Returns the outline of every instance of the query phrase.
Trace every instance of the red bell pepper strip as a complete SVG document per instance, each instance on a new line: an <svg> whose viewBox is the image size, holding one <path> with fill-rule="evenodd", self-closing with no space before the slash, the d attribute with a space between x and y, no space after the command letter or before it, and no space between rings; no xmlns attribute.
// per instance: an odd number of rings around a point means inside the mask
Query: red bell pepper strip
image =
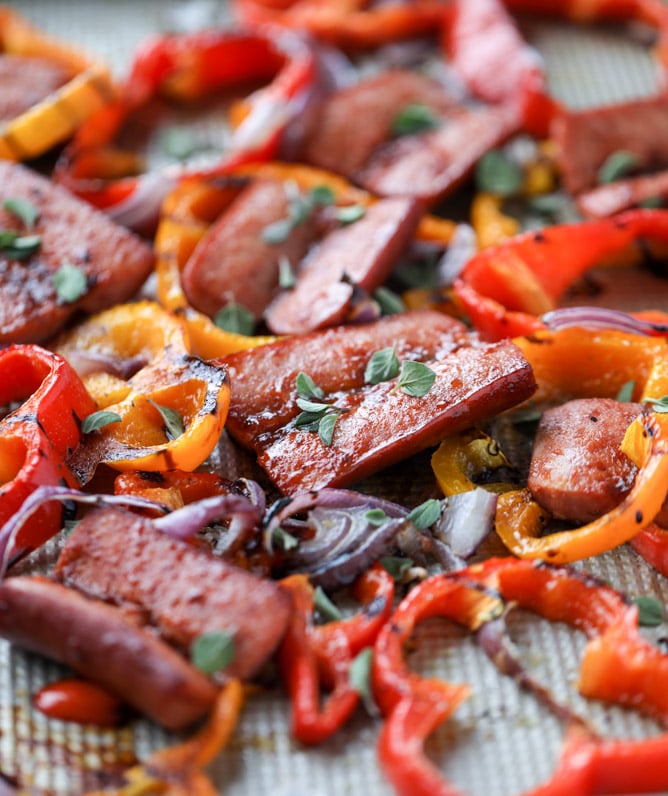
<svg viewBox="0 0 668 796"><path fill-rule="evenodd" d="M501 613L504 608L500 599L481 588L472 587L463 581L444 574L431 577L413 589L401 603L379 633L374 649L372 677L374 696L386 720L380 735L378 748L381 764L386 775L400 796L454 796L458 792L448 784L425 755L423 747L428 736L469 696L470 690L467 685L453 685L434 679L424 679L409 671L403 658L403 648L418 622L433 616L443 616L456 620L473 631L488 619Z"/></svg>
<svg viewBox="0 0 668 796"><path fill-rule="evenodd" d="M155 221L161 200L182 178L216 174L244 163L268 159L276 155L281 133L312 87L317 71L314 53L305 40L289 30L250 29L234 31L202 31L191 34L162 36L147 41L137 52L129 76L118 100L91 117L80 129L57 163L53 177L75 193L129 226L141 227ZM180 102L202 101L215 90L239 87L266 80L268 84L246 97L242 103L242 119L233 132L229 148L208 168L194 168L175 163L160 171L145 171L141 158L135 153L117 149L115 142L126 123L152 99L161 96Z"/></svg>
<svg viewBox="0 0 668 796"><path fill-rule="evenodd" d="M668 243L668 211L638 209L628 211L609 218L554 226L516 236L496 246L480 251L467 263L455 288L455 293L472 314L476 328L480 328L487 340L502 339L509 331L524 334L541 327L535 316L552 309L567 287L593 267L609 262L634 261L640 254L639 243L643 241L664 245ZM529 317L523 317L521 313L534 316L533 323Z"/></svg>
<svg viewBox="0 0 668 796"><path fill-rule="evenodd" d="M401 651L418 621L437 615L448 617L474 630L501 612L507 602L517 604L550 620L567 622L584 631L590 640L585 650L579 685L584 696L605 699L645 711L665 721L668 657L642 639L637 628L637 609L611 587L571 570L507 558L490 560L455 573L443 574L427 579L409 593L380 632L374 648L373 679L375 698L387 718L379 739L379 753L383 768L400 796L456 796L457 792L424 756L423 745L428 735L467 697L469 688L421 678L408 670ZM571 718L558 767L550 779L526 796L585 796L589 794L653 792L668 787L668 771L664 764L668 748L668 733L641 741L600 740L579 720Z"/></svg>
<svg viewBox="0 0 668 796"><path fill-rule="evenodd" d="M560 106L547 93L546 81L538 55L524 40L501 0L456 0L449 23L443 29L445 50L453 67L474 94L488 102L509 104L516 108L521 126L533 135L544 137L548 134L550 122Z"/></svg>
<svg viewBox="0 0 668 796"><path fill-rule="evenodd" d="M294 607L292 621L279 651L278 659L283 678L290 694L293 708L291 726L293 736L303 744L312 745L322 742L343 726L359 702L359 694L350 682L350 666L357 654L374 643L377 634L391 612L394 592L394 581L387 571L377 564L357 580L353 588L353 594L365 607L362 612L352 617L318 626L313 625L314 591L306 575L290 576L282 581L283 587L289 589L293 597ZM320 683L333 690L320 708Z"/></svg>
<svg viewBox="0 0 668 796"><path fill-rule="evenodd" d="M22 400L21 406L3 418L0 423L0 527L20 508L23 502L38 486L64 484L78 488L79 483L64 462L77 446L81 437L81 421L95 410L96 406L77 374L63 358L36 345L14 345L0 351L0 406ZM50 503L41 508L17 535L8 554L9 560L38 547L60 530L62 523L62 510L59 504Z"/></svg>
<svg viewBox="0 0 668 796"><path fill-rule="evenodd" d="M639 555L657 571L668 578L668 530L663 529L652 523L631 539L629 543L634 550Z"/></svg>
<svg viewBox="0 0 668 796"><path fill-rule="evenodd" d="M430 32L439 24L449 9L441 0L406 0L398 3L370 4L365 0L335 0L324 3L319 0L288 0L279 4L271 0L235 0L233 7L238 16L247 23L256 24L270 23L308 31L318 38L348 48L368 48Z"/></svg>

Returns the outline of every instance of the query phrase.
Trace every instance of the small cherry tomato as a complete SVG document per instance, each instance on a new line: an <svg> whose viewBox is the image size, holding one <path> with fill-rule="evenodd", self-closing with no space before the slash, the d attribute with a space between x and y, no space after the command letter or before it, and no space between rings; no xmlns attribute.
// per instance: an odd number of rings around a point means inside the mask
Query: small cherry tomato
<svg viewBox="0 0 668 796"><path fill-rule="evenodd" d="M115 727L120 724L123 711L123 704L118 698L101 687L87 681L75 679L65 679L46 685L35 694L33 701L35 707L50 718L83 724L91 724L103 727Z"/></svg>

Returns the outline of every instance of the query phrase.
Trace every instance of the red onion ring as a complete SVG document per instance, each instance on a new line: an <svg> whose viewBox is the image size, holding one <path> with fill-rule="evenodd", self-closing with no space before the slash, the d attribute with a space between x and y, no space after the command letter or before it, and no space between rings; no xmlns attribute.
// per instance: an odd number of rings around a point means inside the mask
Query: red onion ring
<svg viewBox="0 0 668 796"><path fill-rule="evenodd" d="M17 533L28 519L45 503L54 500L62 502L74 502L92 505L119 505L156 510L156 508L166 512L167 509L154 501L143 498L127 495L96 495L86 494L74 489L55 486L41 486L36 489L23 503L19 511L10 518L0 529L0 578L4 577L5 573L11 562L7 558L7 551L11 549Z"/></svg>
<svg viewBox="0 0 668 796"><path fill-rule="evenodd" d="M622 311L589 306L562 308L543 314L540 319L548 329L556 331L563 328L578 327L615 330L622 332L647 336L668 336L668 324L656 323L640 319Z"/></svg>

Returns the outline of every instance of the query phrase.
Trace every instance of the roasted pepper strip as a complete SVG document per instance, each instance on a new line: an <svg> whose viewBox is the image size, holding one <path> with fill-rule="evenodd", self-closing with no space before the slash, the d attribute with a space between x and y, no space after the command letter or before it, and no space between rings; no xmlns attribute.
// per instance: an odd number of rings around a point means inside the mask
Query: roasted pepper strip
<svg viewBox="0 0 668 796"><path fill-rule="evenodd" d="M23 502L38 486L66 484L73 487L80 485L63 461L77 446L81 436L81 421L96 408L76 373L63 358L36 345L15 345L0 351L0 405L5 406L15 401L23 401L20 407L3 418L0 423L0 525L4 524L20 507ZM58 531L62 524L62 507L51 502L41 508L19 533L14 541L10 557L39 546Z"/></svg>
<svg viewBox="0 0 668 796"><path fill-rule="evenodd" d="M309 91L316 75L316 63L310 45L290 31L257 29L234 31L202 31L190 34L162 36L146 42L137 52L129 77L119 100L92 117L82 128L59 160L53 176L72 191L129 226L142 227L155 223L162 198L180 179L205 173L214 174L248 161L265 160L275 154L281 132L305 93ZM239 87L263 80L270 83L245 98L229 147L214 164L205 169L176 164L162 172L146 171L143 161L136 154L116 149L114 143L127 121L158 94L180 102L200 101L217 89Z"/></svg>
<svg viewBox="0 0 668 796"><path fill-rule="evenodd" d="M123 773L128 785L113 791L108 790L89 792L85 796L99 796L103 794L117 796L140 796L159 793L168 796L214 796L218 792L202 771L226 746L236 725L243 703L243 686L238 680L232 679L223 688L216 699L211 715L203 727L192 737L181 743L154 752L145 763L134 767Z"/></svg>
<svg viewBox="0 0 668 796"><path fill-rule="evenodd" d="M668 658L640 637L637 627L637 609L612 588L593 579L566 569L507 558L490 560L455 573L433 576L414 588L400 604L379 635L375 645L373 673L375 697L387 718L379 739L379 754L386 774L399 794L453 796L458 793L424 756L423 744L427 736L468 696L468 688L422 678L407 669L401 650L419 621L437 615L448 617L473 630L503 611L505 602L513 602L550 620L567 622L585 633L590 639L586 647L579 685L581 692L589 698L604 698L663 718L665 710L665 668ZM668 772L662 762L668 748L668 734L640 741L610 741L597 738L583 723L573 720L567 730L559 765L550 779L530 792L531 796L588 796L595 793L625 793L650 792L667 787ZM604 666L606 655L618 659L622 677L616 682L616 666ZM611 778L604 768L610 763L619 778ZM647 770L643 772L634 755L642 759ZM623 640L621 653L617 653L619 642Z"/></svg>
<svg viewBox="0 0 668 796"><path fill-rule="evenodd" d="M345 47L362 48L371 47L430 32L440 23L447 12L447 6L438 0L413 0L396 3L375 5L369 8L366 0L337 0L325 3L314 0L290 0L278 4L270 0L235 0L234 7L237 14L245 21L255 24L272 23L300 30L307 30L318 38Z"/></svg>
<svg viewBox="0 0 668 796"><path fill-rule="evenodd" d="M71 79L59 89L24 113L0 125L0 158L15 161L31 159L46 152L54 146L67 140L87 118L111 101L115 94L107 67L42 33L19 14L8 7L1 7L0 12L0 51L9 54L47 58L61 65L71 73Z"/></svg>
<svg viewBox="0 0 668 796"><path fill-rule="evenodd" d="M290 590L294 604L293 619L279 651L279 663L292 703L292 735L303 744L312 745L321 743L343 726L359 702L359 694L350 682L350 666L356 655L364 649L372 645L381 627L391 612L394 589L394 580L380 565L376 565L354 583L354 596L366 606L362 612L350 618L318 626L313 625L314 591L306 575L290 576L282 581L283 587ZM320 682L332 691L320 707Z"/></svg>
<svg viewBox="0 0 668 796"><path fill-rule="evenodd" d="M84 481L89 480L98 464L103 463L121 471L134 470L156 471L168 469L193 470L203 462L216 445L226 420L229 403L229 387L226 368L208 363L184 353L167 351L155 362L141 370L128 381L128 394L119 402L99 407L119 415L121 419L88 434L70 464ZM168 412L175 412L183 425L182 433L171 431L165 417Z"/></svg>
<svg viewBox="0 0 668 796"><path fill-rule="evenodd" d="M170 470L158 472L130 471L121 473L114 480L114 495L129 495L145 498L163 506L167 506L173 509L213 496L229 494L233 484L215 473L203 472L192 472L180 470ZM156 508L156 517L160 512Z"/></svg>
<svg viewBox="0 0 668 796"><path fill-rule="evenodd" d="M589 640L582 657L578 688L584 696L632 707L665 722L668 712L668 696L665 685L668 674L668 656L641 637L638 628L638 608L611 587L587 576L562 567L547 567L538 563L498 557L470 567L464 575L497 590L503 598L552 621L566 622L584 632ZM668 770L664 775L668 783ZM663 742L668 743L668 734Z"/></svg>
<svg viewBox="0 0 668 796"><path fill-rule="evenodd" d="M59 337L53 344L53 349L68 360L80 372L85 385L100 408L124 399L130 391L128 380L134 373L163 356L166 350L186 352L190 350L190 343L183 319L166 311L155 302L141 301L129 304L119 305L90 317Z"/></svg>
<svg viewBox="0 0 668 796"><path fill-rule="evenodd" d="M668 242L668 210L631 210L610 218L555 226L518 235L496 246L481 251L467 263L454 289L460 300L470 310L476 325L488 340L499 339L508 332L517 333L517 320L522 320L528 332L533 322L535 328L541 324L536 316L552 308L567 287L591 268L605 264L623 265L637 261L642 252L639 245L644 241L664 248Z"/></svg>
<svg viewBox="0 0 668 796"><path fill-rule="evenodd" d="M457 0L453 5L451 19L444 29L444 46L454 70L462 77L470 90L477 96L489 102L509 104L517 109L518 122L529 132L544 138L548 133L551 120L558 110L558 104L548 95L545 77L536 53L526 44L501 0Z"/></svg>
<svg viewBox="0 0 668 796"><path fill-rule="evenodd" d="M653 523L641 531L634 537L629 542L632 548L649 564L660 573L668 578L668 530L663 529Z"/></svg>
<svg viewBox="0 0 668 796"><path fill-rule="evenodd" d="M409 671L403 656L403 648L419 622L429 617L442 616L453 619L473 631L494 615L502 613L503 605L498 597L446 575L436 575L424 581L409 592L379 633L374 649L372 676L375 700L386 718L379 739L378 748L381 765L390 782L401 796L454 796L455 791L443 778L423 752L426 738L471 694L468 685L454 685L435 679L425 679Z"/></svg>

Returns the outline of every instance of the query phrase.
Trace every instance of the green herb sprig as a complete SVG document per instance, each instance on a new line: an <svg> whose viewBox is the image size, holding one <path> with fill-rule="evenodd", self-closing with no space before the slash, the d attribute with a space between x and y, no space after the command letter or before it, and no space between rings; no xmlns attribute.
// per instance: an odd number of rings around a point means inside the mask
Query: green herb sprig
<svg viewBox="0 0 668 796"><path fill-rule="evenodd" d="M191 650L191 661L196 668L207 674L213 674L227 667L234 658L235 651L234 638L230 632L223 630L204 632L194 640Z"/></svg>
<svg viewBox="0 0 668 796"><path fill-rule="evenodd" d="M296 385L298 396L296 404L302 410L295 420L295 425L307 431L317 432L322 442L328 447L332 444L335 427L338 418L343 410L328 403L324 402L324 392L307 373L301 372L296 376Z"/></svg>

